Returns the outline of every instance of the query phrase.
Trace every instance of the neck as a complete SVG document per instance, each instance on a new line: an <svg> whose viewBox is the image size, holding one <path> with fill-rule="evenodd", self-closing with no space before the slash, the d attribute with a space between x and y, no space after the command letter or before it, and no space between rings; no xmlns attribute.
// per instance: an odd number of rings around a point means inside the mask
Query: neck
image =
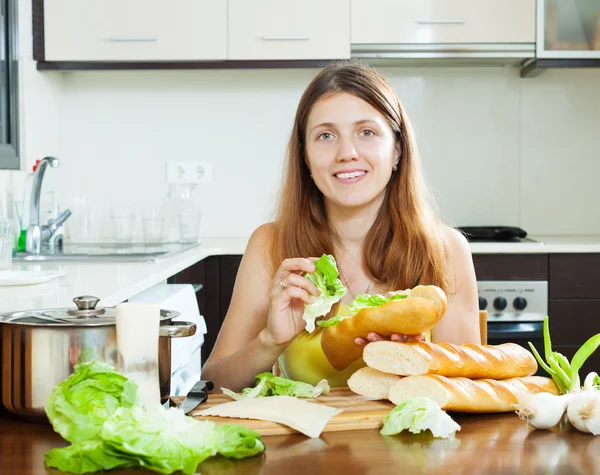
<svg viewBox="0 0 600 475"><path fill-rule="evenodd" d="M339 244L349 252L357 251L361 250L368 231L372 226L383 201L384 193L371 202L361 206L351 208L340 206L327 200L325 205L328 220L332 229L335 230L336 236Z"/></svg>

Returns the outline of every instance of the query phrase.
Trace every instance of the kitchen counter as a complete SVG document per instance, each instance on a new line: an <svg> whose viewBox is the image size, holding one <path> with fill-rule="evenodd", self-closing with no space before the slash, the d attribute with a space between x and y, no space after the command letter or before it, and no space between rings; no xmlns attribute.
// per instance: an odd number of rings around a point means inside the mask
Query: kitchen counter
<svg viewBox="0 0 600 475"><path fill-rule="evenodd" d="M67 273L46 283L24 286L0 287L0 312L44 308L73 307L73 297L86 294L94 295L101 299L98 305L107 307L115 305L161 282L207 257L217 255L240 255L244 253L249 237L234 237L220 238L205 238L202 243L185 251L170 255L156 262L98 262L29 263L15 262L12 269L45 270L59 270ZM536 242L502 243L469 243L473 254L573 253L600 253L600 236L531 236Z"/></svg>
<svg viewBox="0 0 600 475"><path fill-rule="evenodd" d="M113 306L157 284L165 281L170 277L200 261L210 256L230 253L243 245L242 240L236 239L234 250L231 242L226 239L206 239L200 244L181 252L169 255L156 261L132 262L51 262L37 263L13 262L12 270L61 271L66 274L41 284L17 286L0 286L0 312L45 308L74 307L72 298L82 295L93 295L101 299L97 306L106 307Z"/></svg>
<svg viewBox="0 0 600 475"><path fill-rule="evenodd" d="M422 435L404 434L393 436L383 436L376 430L364 430L323 433L319 439L310 439L300 434L262 437L267 448L264 454L249 459L235 460L216 457L207 460L197 468L203 475L218 474L309 474L346 475L405 473L410 474L528 474L551 473L556 474L597 473L600 462L600 437L580 433L572 430L533 431L514 414L482 415L454 414L453 418L462 426L455 439L431 439ZM0 473L25 475L52 474L58 475L63 472L45 469L44 454L52 448L66 446L66 442L48 425L36 425L25 422L18 422L0 417ZM128 469L105 472L115 475L152 472Z"/></svg>
<svg viewBox="0 0 600 475"><path fill-rule="evenodd" d="M536 235L528 236L532 241L501 243L488 243L480 242L470 244L472 254L525 254L544 253L548 254L553 253L600 253L600 236L595 235L585 236L544 235L534 236Z"/></svg>

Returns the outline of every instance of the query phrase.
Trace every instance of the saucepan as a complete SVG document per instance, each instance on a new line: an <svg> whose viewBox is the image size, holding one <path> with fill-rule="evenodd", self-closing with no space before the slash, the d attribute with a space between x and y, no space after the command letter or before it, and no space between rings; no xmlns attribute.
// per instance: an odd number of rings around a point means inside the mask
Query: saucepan
<svg viewBox="0 0 600 475"><path fill-rule="evenodd" d="M56 385L73 373L75 364L93 361L101 361L117 366L117 348L115 308L96 308L99 298L91 296L81 296L73 299L78 308L41 309L0 314L0 330L1 400L3 409L22 418L37 422L47 421L44 408L51 391ZM160 309L159 348L159 382L162 402L167 401L170 392L171 374L171 339L195 335L196 323L172 320L180 316L180 312Z"/></svg>

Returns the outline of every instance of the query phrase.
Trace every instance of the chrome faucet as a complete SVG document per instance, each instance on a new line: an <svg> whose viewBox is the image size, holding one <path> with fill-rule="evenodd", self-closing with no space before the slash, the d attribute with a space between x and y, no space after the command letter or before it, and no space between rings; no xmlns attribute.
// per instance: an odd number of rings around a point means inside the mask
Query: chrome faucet
<svg viewBox="0 0 600 475"><path fill-rule="evenodd" d="M33 180L31 194L30 221L26 235L26 252L39 255L41 251L43 243L49 241L59 228L69 217L72 213L67 209L54 219L49 220L47 225L40 225L40 203L42 182L46 169L48 165L55 169L59 164L59 159L52 157L45 157L38 164Z"/></svg>

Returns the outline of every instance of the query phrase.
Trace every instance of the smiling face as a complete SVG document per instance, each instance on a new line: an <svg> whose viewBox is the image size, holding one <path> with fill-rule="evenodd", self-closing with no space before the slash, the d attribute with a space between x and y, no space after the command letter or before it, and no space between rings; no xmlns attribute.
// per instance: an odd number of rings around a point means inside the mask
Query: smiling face
<svg viewBox="0 0 600 475"><path fill-rule="evenodd" d="M337 93L319 100L312 108L308 117L306 132L306 147L307 163L315 183L330 204L350 208L362 207L378 201L383 197L392 172L392 168L398 159L398 150L393 132L384 116L368 103L352 94L344 93Z"/></svg>

